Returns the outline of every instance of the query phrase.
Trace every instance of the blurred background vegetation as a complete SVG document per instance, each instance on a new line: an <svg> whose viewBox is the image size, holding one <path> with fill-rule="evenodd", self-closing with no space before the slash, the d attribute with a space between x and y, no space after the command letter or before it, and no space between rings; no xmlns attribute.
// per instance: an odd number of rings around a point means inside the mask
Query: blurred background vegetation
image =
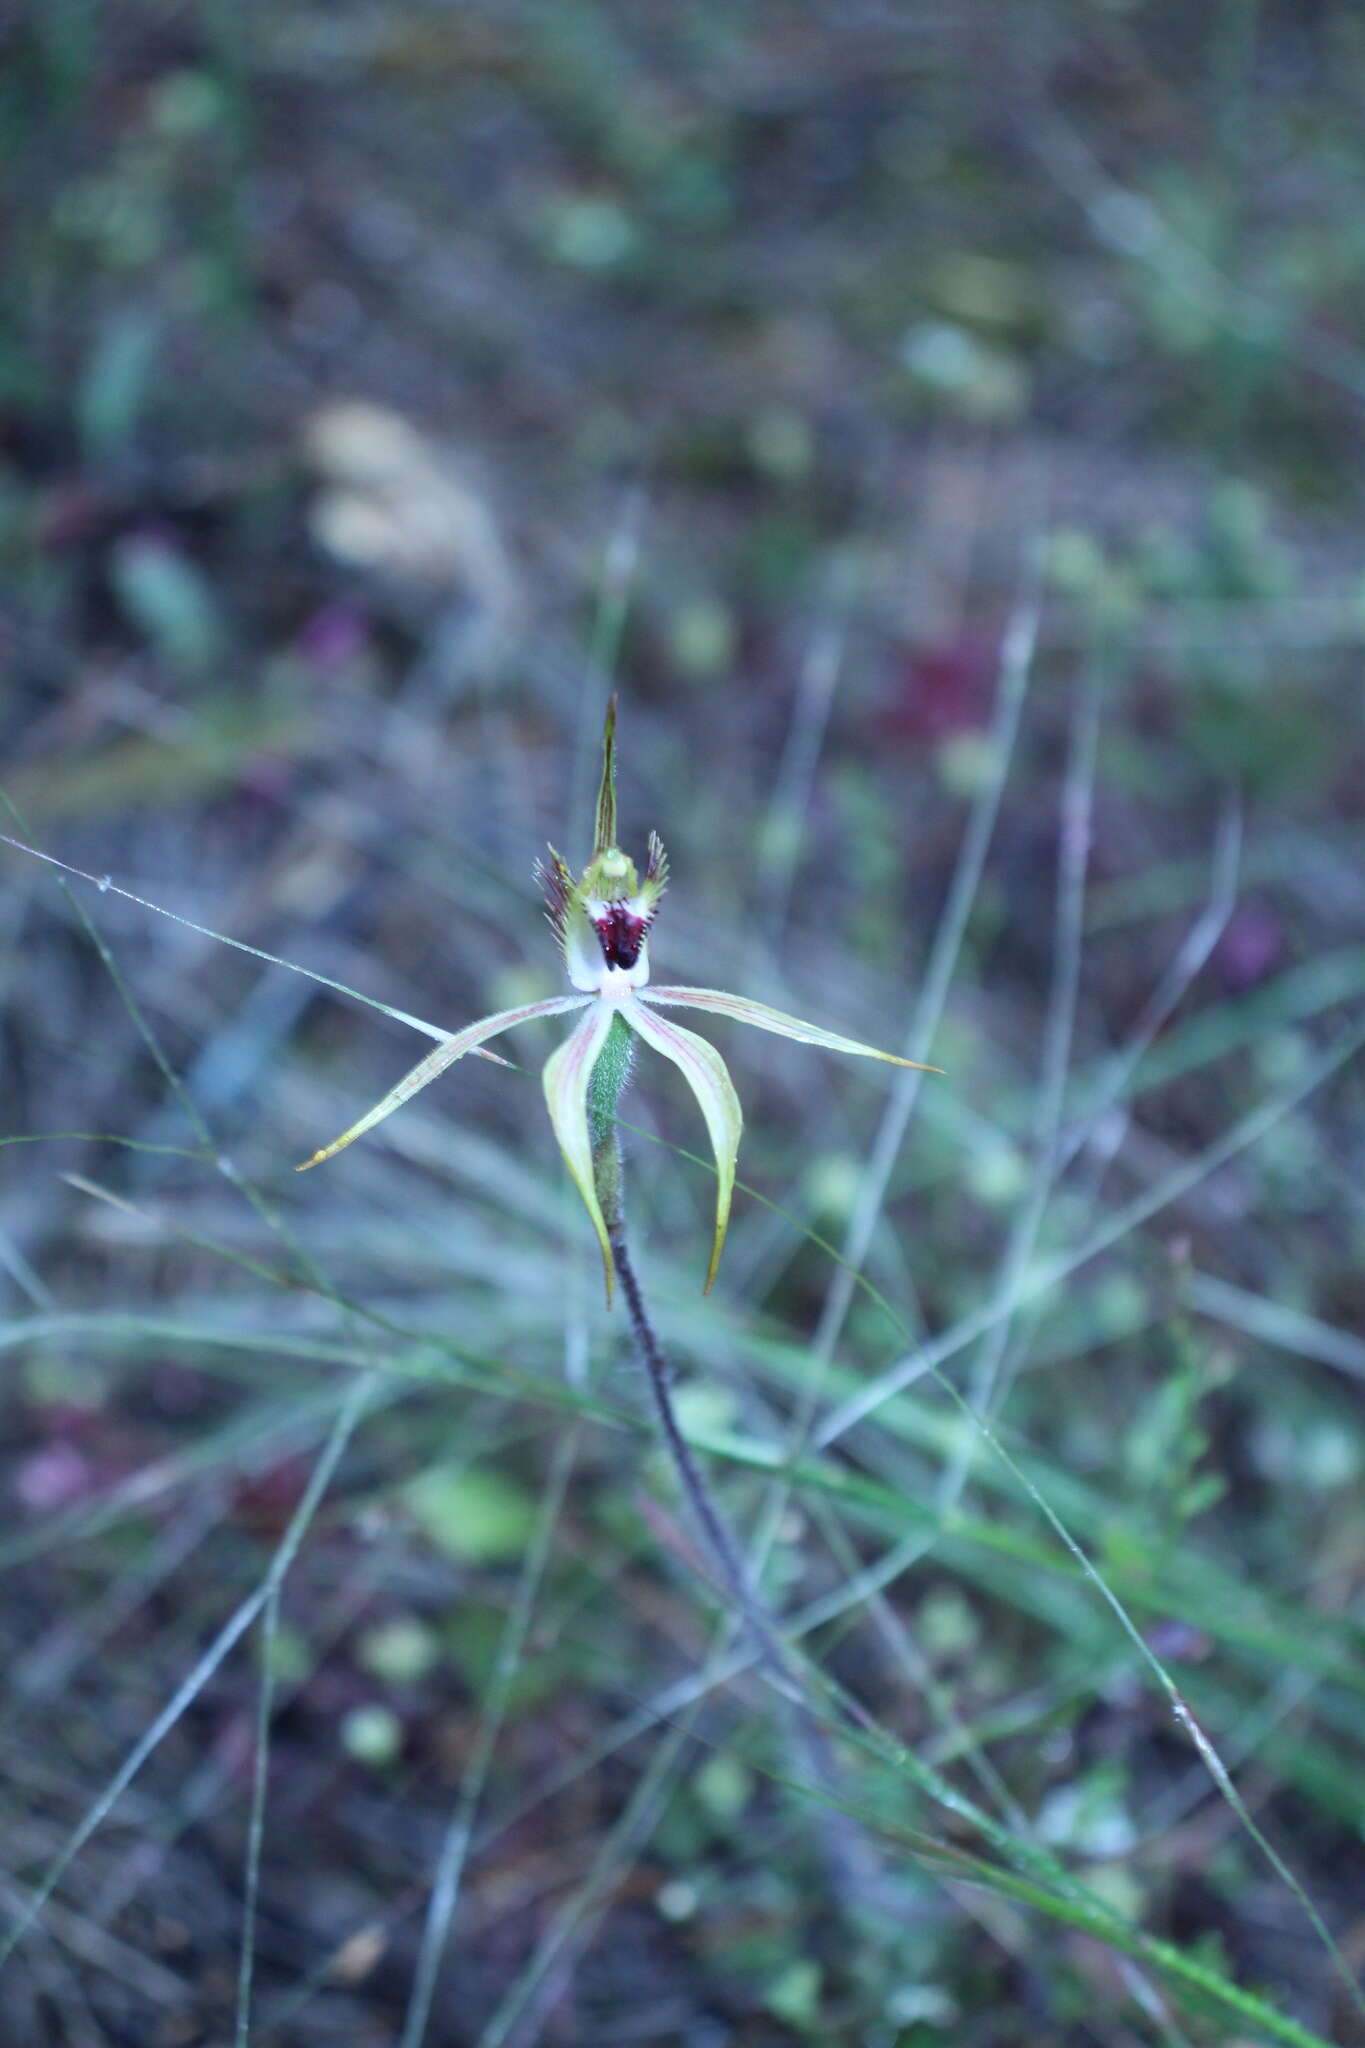
<svg viewBox="0 0 1365 2048"><path fill-rule="evenodd" d="M3 1454L4 2040L18 2044L869 2044L1329 2042L1361 2038L1348 1981L1365 1960L1362 1505L1365 739L1363 17L1347 0L993 5L450 0L23 0L0 27L0 637L8 833L188 918L447 1026L559 986L529 870L546 837L584 858L603 702L620 686L625 844L658 827L674 858L655 975L734 988L950 1069L920 1088L718 1026L746 1106L745 1181L717 1293L701 1301L711 1190L692 1102L656 1061L628 1100L636 1249L678 1367L686 1418L737 1529L766 1536L765 1597L800 1637L807 1700L835 1737L836 1781L802 1785L771 1688L751 1672L698 1681L724 1629L554 1151L535 1079L550 1029L503 1042L522 1072L467 1061L369 1140L302 1182L289 1169L387 1088L421 1047L383 1015L4 849ZM857 1818L850 1867L829 1856L831 1796Z"/></svg>

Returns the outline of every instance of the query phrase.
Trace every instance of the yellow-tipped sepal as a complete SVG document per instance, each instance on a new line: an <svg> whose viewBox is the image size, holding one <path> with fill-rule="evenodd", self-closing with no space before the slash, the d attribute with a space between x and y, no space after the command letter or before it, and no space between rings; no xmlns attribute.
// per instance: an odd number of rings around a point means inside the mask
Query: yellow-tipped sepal
<svg viewBox="0 0 1365 2048"><path fill-rule="evenodd" d="M484 1041L521 1022L582 1007L591 998L581 995L548 999L485 1017L446 1039L427 1055L373 1108L335 1140L318 1150L295 1170L306 1171L338 1153L391 1114L464 1055L477 1049Z"/></svg>
<svg viewBox="0 0 1365 2048"><path fill-rule="evenodd" d="M899 1056L831 1032L759 1002L722 991L682 986L663 986L652 985L643 1000L667 1007L687 1007L725 1016L736 1021L802 1042L850 1055L872 1058L908 1069L941 1074L944 1070Z"/></svg>
<svg viewBox="0 0 1365 2048"><path fill-rule="evenodd" d="M714 1238L705 1291L709 1290L714 1281L728 1225L743 1118L741 1106L724 1061L714 1047L693 1032L653 1014L637 997L622 1006L630 1025L645 1042L680 1069L702 1109L716 1162L717 1198Z"/></svg>

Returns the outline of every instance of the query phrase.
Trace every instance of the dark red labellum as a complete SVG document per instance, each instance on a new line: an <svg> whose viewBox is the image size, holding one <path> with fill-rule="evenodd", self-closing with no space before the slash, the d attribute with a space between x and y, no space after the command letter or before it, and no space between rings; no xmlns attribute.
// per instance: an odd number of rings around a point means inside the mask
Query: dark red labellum
<svg viewBox="0 0 1365 2048"><path fill-rule="evenodd" d="M607 905L606 914L593 920L607 965L628 970L636 965L648 928L648 920L635 915L624 902Z"/></svg>

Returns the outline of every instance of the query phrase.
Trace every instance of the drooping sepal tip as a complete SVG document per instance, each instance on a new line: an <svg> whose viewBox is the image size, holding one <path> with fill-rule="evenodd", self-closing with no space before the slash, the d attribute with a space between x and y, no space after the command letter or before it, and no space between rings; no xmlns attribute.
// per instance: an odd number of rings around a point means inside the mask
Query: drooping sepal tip
<svg viewBox="0 0 1365 2048"><path fill-rule="evenodd" d="M526 1020L585 1008L591 999L585 993L546 999L490 1015L445 1038L397 1083L375 1106L337 1138L297 1166L296 1171L304 1172L331 1158L380 1123L467 1053L485 1056L504 1066L510 1064L485 1049L484 1041Z"/></svg>
<svg viewBox="0 0 1365 2048"><path fill-rule="evenodd" d="M771 1033L849 1055L871 1058L906 1069L942 1075L945 1070L870 1046L824 1029L762 1003L721 990L653 984L644 999L654 1005L697 1009L722 1015Z"/></svg>
<svg viewBox="0 0 1365 2048"><path fill-rule="evenodd" d="M704 1292L709 1292L715 1279L728 1228L739 1145L743 1126L742 1108L724 1060L709 1041L657 1015L642 1001L632 998L626 1011L631 1025L644 1042L679 1068L703 1113L715 1160L717 1183L715 1220L712 1247Z"/></svg>

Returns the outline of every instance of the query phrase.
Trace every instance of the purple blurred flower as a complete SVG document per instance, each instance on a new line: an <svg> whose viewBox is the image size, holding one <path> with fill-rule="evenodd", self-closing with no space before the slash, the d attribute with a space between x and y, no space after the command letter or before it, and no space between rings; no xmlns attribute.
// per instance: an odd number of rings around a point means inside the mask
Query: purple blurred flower
<svg viewBox="0 0 1365 2048"><path fill-rule="evenodd" d="M950 641L906 649L895 671L893 695L885 713L885 727L891 734L934 744L987 724L1000 657L995 642L977 633L962 633Z"/></svg>
<svg viewBox="0 0 1365 2048"><path fill-rule="evenodd" d="M94 1467L82 1452L68 1442L57 1441L48 1444L21 1460L14 1479L14 1491L21 1505L32 1512L55 1511L72 1504L92 1491L95 1480Z"/></svg>
<svg viewBox="0 0 1365 2048"><path fill-rule="evenodd" d="M1282 923L1277 914L1264 905L1249 903L1239 908L1233 915L1215 951L1215 960L1225 986L1234 991L1243 990L1263 980L1280 962L1284 952L1284 933Z"/></svg>
<svg viewBox="0 0 1365 2048"><path fill-rule="evenodd" d="M345 600L337 600L323 605L311 614L300 630L297 643L300 654L321 671L342 667L364 648L369 636L369 615L361 605Z"/></svg>

